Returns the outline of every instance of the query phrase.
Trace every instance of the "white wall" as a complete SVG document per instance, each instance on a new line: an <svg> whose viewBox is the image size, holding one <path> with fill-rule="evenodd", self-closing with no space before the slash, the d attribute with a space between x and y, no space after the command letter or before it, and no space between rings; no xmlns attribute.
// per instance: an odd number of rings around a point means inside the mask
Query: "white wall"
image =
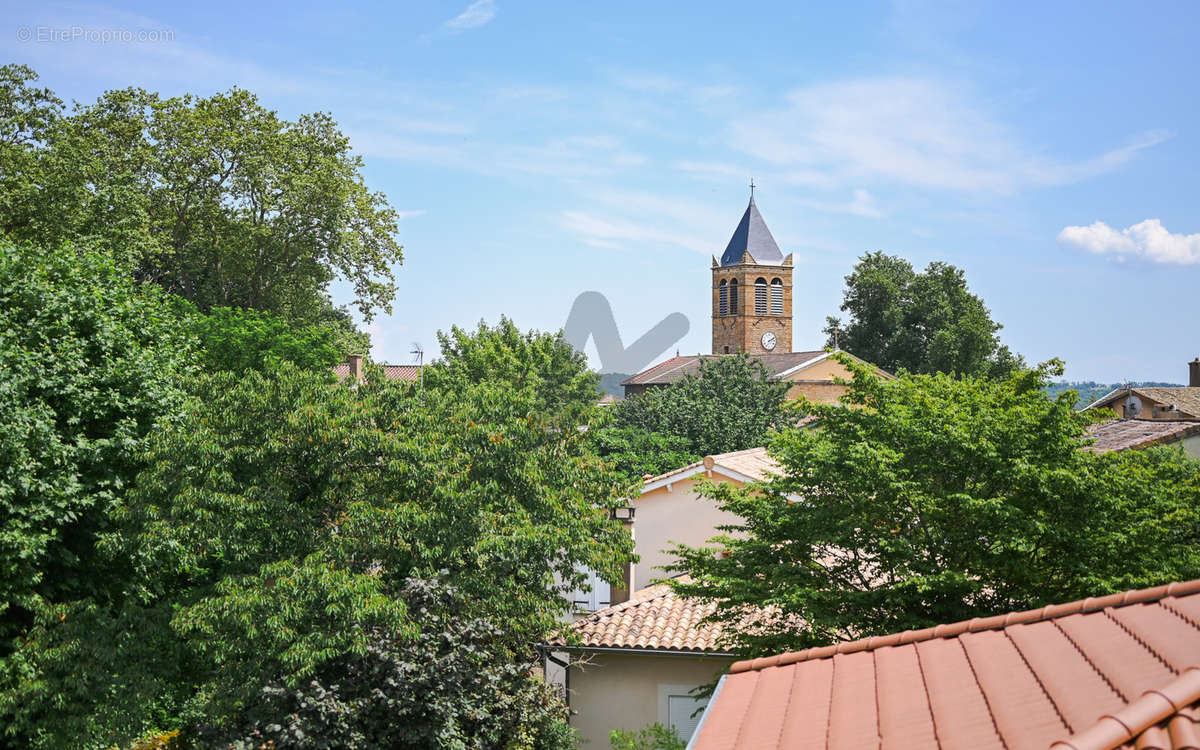
<svg viewBox="0 0 1200 750"><path fill-rule="evenodd" d="M692 546L702 546L718 532L716 526L741 522L736 515L719 509L714 501L696 494L695 485L706 476L702 472L694 477L676 482L669 488L662 487L643 494L635 504L635 551L641 558L634 566L632 591L651 585L653 579L669 577L671 574L659 568L675 559L665 551L680 543ZM714 480L741 484L714 473Z"/></svg>

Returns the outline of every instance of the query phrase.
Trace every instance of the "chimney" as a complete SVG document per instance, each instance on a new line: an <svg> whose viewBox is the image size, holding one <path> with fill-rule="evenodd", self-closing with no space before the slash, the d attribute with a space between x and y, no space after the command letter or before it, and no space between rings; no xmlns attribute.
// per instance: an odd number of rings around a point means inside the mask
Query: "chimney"
<svg viewBox="0 0 1200 750"><path fill-rule="evenodd" d="M353 354L348 356L349 372L349 377L357 382L363 380L363 355Z"/></svg>
<svg viewBox="0 0 1200 750"><path fill-rule="evenodd" d="M1189 363L1189 387L1200 387L1200 357L1197 357L1196 359Z"/></svg>

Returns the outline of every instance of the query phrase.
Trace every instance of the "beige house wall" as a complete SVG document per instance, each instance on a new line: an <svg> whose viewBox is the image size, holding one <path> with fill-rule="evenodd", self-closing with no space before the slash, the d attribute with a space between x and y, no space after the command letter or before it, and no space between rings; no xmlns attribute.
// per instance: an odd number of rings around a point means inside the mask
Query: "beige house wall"
<svg viewBox="0 0 1200 750"><path fill-rule="evenodd" d="M673 692L706 684L735 660L729 657L660 655L644 652L615 653L607 652L584 652L583 663L573 662L569 670L571 724L580 732L584 750L608 750L610 732L615 729L637 730L657 721L666 725L667 717L661 714L660 695L664 689Z"/></svg>
<svg viewBox="0 0 1200 750"><path fill-rule="evenodd" d="M696 483L706 478L703 471L693 477L679 480L668 487L661 487L641 495L635 504L636 512L634 526L635 551L641 558L634 566L631 590L635 591L650 585L654 579L672 576L660 567L674 561L674 556L664 551L678 544L701 546L717 533L716 526L742 522L738 516L720 509L713 500L696 494ZM730 482L739 486L743 484L714 472L713 480Z"/></svg>

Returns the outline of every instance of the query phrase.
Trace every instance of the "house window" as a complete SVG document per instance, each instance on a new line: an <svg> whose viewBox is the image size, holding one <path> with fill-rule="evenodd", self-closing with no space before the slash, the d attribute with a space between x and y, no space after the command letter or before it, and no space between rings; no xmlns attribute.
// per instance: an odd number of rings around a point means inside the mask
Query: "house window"
<svg viewBox="0 0 1200 750"><path fill-rule="evenodd" d="M585 586L575 590L571 594L573 604L576 611L593 612L611 605L611 591L609 583L605 581L594 571L586 569L587 579Z"/></svg>
<svg viewBox="0 0 1200 750"><path fill-rule="evenodd" d="M727 281L723 279L720 281L719 288L719 293L718 312L720 316L724 316L728 315L728 286Z"/></svg>
<svg viewBox="0 0 1200 750"><path fill-rule="evenodd" d="M658 684L658 718L660 723L674 730L685 743L691 739L700 721L707 699L697 699L689 693L696 686L690 685Z"/></svg>
<svg viewBox="0 0 1200 750"><path fill-rule="evenodd" d="M766 279L759 277L755 283L755 315L766 315L768 307L768 289Z"/></svg>
<svg viewBox="0 0 1200 750"><path fill-rule="evenodd" d="M729 296L730 314L735 315L741 314L740 313L738 298L738 279L734 279L730 281L729 290Z"/></svg>
<svg viewBox="0 0 1200 750"><path fill-rule="evenodd" d="M783 286L782 282L778 277L771 280L770 299L770 314L775 315L784 315L783 304Z"/></svg>

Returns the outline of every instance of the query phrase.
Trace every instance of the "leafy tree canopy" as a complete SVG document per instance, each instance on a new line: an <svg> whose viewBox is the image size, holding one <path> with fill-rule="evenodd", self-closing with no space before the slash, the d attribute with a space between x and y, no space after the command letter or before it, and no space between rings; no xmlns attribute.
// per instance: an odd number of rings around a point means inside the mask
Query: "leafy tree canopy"
<svg viewBox="0 0 1200 750"><path fill-rule="evenodd" d="M91 244L111 253L140 280L150 281L195 303L202 312L221 306L267 310L291 319L317 324L333 310L327 294L332 280L342 277L354 288L357 309L365 319L388 307L395 294L391 265L401 261L401 249L394 239L398 218L382 194L369 192L362 179L362 163L329 115L317 112L289 121L262 107L254 95L239 88L207 97L185 96L166 98L138 89L110 90L92 105L76 105L69 113L49 90L35 88L36 74L26 66L8 65L0 69L0 208L0 235L53 248L66 241Z"/></svg>
<svg viewBox="0 0 1200 750"><path fill-rule="evenodd" d="M968 290L963 272L951 264L931 262L924 272L918 273L907 260L877 252L864 255L848 277L841 310L850 316L846 324L834 316L827 319L828 346L836 342L843 349L890 372L942 373L1002 378L1024 367L1024 360L999 342L997 332L1003 327L992 320L981 299Z"/></svg>
<svg viewBox="0 0 1200 750"><path fill-rule="evenodd" d="M497 715L542 693L525 681L495 693L512 655L547 636L565 606L564 593L582 583L584 567L616 577L632 543L608 510L622 503L613 474L587 449L582 432L548 412L524 389L489 381L417 389L384 380L377 371L355 389L333 384L325 373L301 371L286 363L271 372L220 373L200 378L184 415L155 438L137 488L118 510L119 527L105 536L101 549L130 569L120 596L82 601L47 613L14 660L18 682L0 693L0 710L12 734L33 747L107 748L172 724L229 738L244 730L280 734L266 719L314 701L296 721L320 723L343 709L363 712L366 728L387 712L448 733L487 718L461 714L454 706L425 704L440 694ZM405 658L439 652L449 668L442 693L399 689L394 680L416 684L433 674ZM450 613L431 608L441 595L415 595L413 581L437 578L456 591ZM488 724L499 733L552 725L507 716ZM436 651L444 637L465 645L489 643L482 656ZM491 659L487 680L461 685L462 673L477 659ZM449 622L487 621L501 634L447 630ZM540 735L520 734L495 744L538 747ZM346 680L365 676L378 682L352 685ZM264 704L264 688L278 691Z"/></svg>
<svg viewBox="0 0 1200 750"><path fill-rule="evenodd" d="M788 383L771 380L762 364L743 355L704 360L697 373L667 386L652 388L613 407L613 423L620 428L633 428L685 440L689 453L699 456L729 452L763 445L768 431L781 422Z"/></svg>
<svg viewBox="0 0 1200 750"><path fill-rule="evenodd" d="M343 358L335 344L335 333L330 327L317 325L293 325L274 314L250 309L214 308L208 315L196 316L193 326L199 343L199 362L203 368L212 371L224 370L236 372L271 369L286 361L306 369L327 371Z"/></svg>
<svg viewBox="0 0 1200 750"><path fill-rule="evenodd" d="M781 430L770 445L784 472L778 479L743 491L723 484L707 490L719 503L745 521L717 540L732 553L720 558L703 549L680 549L681 566L695 581L675 584L683 595L715 598L722 604L716 617L737 629L746 606L760 608L762 629L740 627L735 646L750 655L800 648L844 638L889 633L1200 576L1200 463L1169 447L1105 455L1085 451L1087 415L1073 412L1070 394L1051 400L1040 391L1052 366L998 380L905 374L893 381L882 380L846 356L839 359L853 371L853 381L841 404L802 403L797 410L820 420L813 428Z"/></svg>
<svg viewBox="0 0 1200 750"><path fill-rule="evenodd" d="M461 388L471 384L492 383L518 390L534 401L542 413L558 413L571 420L580 419L592 410L599 398L597 390L598 376L589 370L585 356L571 347L561 335L535 331L521 332L510 319L502 316L498 324L491 328L482 320L474 332L454 326L449 333L438 332L442 357L425 369L425 387L445 389Z"/></svg>
<svg viewBox="0 0 1200 750"><path fill-rule="evenodd" d="M140 454L153 430L178 409L184 399L177 380L189 370L192 344L176 317L178 310L157 288L139 288L103 254L65 247L50 251L0 242L0 661L11 646L10 642L43 606L94 592L104 578L93 549L96 534L108 527L108 514L143 464Z"/></svg>

